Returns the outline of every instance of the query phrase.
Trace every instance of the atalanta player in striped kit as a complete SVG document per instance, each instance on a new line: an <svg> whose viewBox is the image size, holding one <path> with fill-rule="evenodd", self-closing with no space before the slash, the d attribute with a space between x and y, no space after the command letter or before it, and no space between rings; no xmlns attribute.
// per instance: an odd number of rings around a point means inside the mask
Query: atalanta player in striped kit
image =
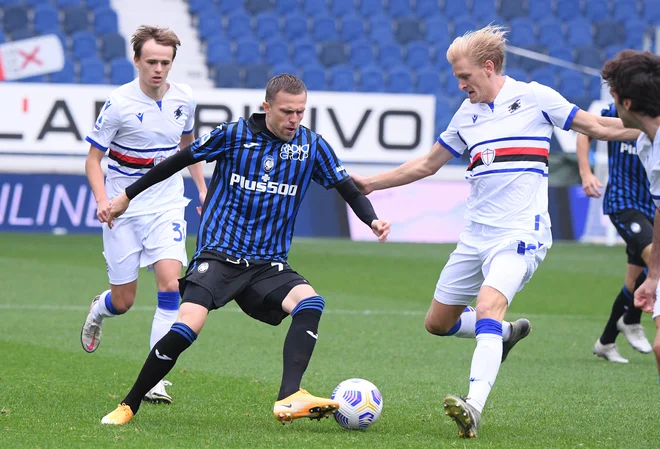
<svg viewBox="0 0 660 449"><path fill-rule="evenodd" d="M649 181L637 151L636 140L626 142L608 141L608 181L603 200L603 211L610 219L625 242L628 259L624 285L614 301L609 318L601 335L593 346L593 353L613 363L629 363L620 354L615 342L618 333L622 332L632 347L641 353L650 353L652 348L644 333L643 327L640 323L641 310L633 306L633 292L646 280L646 270L650 258L653 236L653 220L655 209L649 187ZM602 186L591 170L588 157L592 138L579 133L576 144L578 162L584 191L587 196L597 198L601 196L600 190ZM618 117L617 110L613 103L600 112L603 117Z"/></svg>
<svg viewBox="0 0 660 449"><path fill-rule="evenodd" d="M548 205L548 154L553 128L573 129L598 138L629 140L637 134L632 130L626 130L620 120L596 116L580 110L551 88L537 83L520 82L502 74L506 45L505 30L497 26L488 26L455 39L447 51L447 58L452 65L459 89L465 91L468 96L428 154L414 159L391 171L369 178L353 177L363 193L407 184L434 174L451 159L468 151L471 159L466 175L471 187L466 214L468 224L448 262L441 272L425 322L426 331L436 335L477 338L469 378L468 398L448 394L444 401L445 413L455 421L461 438L476 438L482 412L500 367L514 345L529 334L532 325L524 318L512 323L502 320L515 294L530 280L552 243ZM476 297L476 309L466 308Z"/></svg>
<svg viewBox="0 0 660 449"><path fill-rule="evenodd" d="M217 162L203 209L195 254L181 283L182 303L177 321L150 353L133 387L119 407L101 420L105 424L125 424L137 413L143 394L171 370L180 354L195 341L205 322L209 311L222 307L233 298L247 315L266 323L277 326L288 314L293 318L284 343L282 383L274 409L274 417L283 423L304 417L319 419L335 412L340 405L334 400L315 397L299 387L319 335L318 328L325 301L303 277L286 263L297 212L310 182L314 181L327 188L336 188L360 219L371 228L381 242L385 241L389 233L390 222L378 219L368 199L360 193L332 149L322 137L300 124L305 111L307 95L304 83L294 75L284 74L271 79L266 88L265 114L254 114L248 119L222 125L156 167L111 201L108 225L128 207L130 200L149 187L168 178L184 167L199 161Z"/></svg>

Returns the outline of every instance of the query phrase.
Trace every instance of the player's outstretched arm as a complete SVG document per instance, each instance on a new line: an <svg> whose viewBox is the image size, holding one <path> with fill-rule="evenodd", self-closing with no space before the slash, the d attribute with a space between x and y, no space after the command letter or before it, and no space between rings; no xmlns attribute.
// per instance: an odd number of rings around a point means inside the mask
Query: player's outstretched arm
<svg viewBox="0 0 660 449"><path fill-rule="evenodd" d="M645 312L652 313L654 308L654 304L657 299L656 294L660 278L660 211L656 208L654 221L653 242L649 267L647 277L641 286L635 290L634 297L634 303L635 307L640 308Z"/></svg>
<svg viewBox="0 0 660 449"><path fill-rule="evenodd" d="M135 182L126 188L125 192L114 198L110 203L108 216L106 220L110 228L113 228L113 220L125 212L131 200L136 196L148 188L170 177L184 168L196 162L189 147L188 147L158 164Z"/></svg>
<svg viewBox="0 0 660 449"><path fill-rule="evenodd" d="M581 177L583 190L587 196L597 198L601 196L601 192L600 190L603 186L593 173L589 163L589 153L592 139L588 136L578 133L576 143L576 150L579 172Z"/></svg>
<svg viewBox="0 0 660 449"><path fill-rule="evenodd" d="M358 218L370 227L374 233L378 238L380 242L385 242L390 232L390 222L385 220L378 219L371 203L367 197L359 191L353 180L349 178L335 187L345 201L347 202Z"/></svg>
<svg viewBox="0 0 660 449"><path fill-rule="evenodd" d="M378 175L370 177L363 177L352 175L352 177L361 192L366 195L375 190L381 190L408 184L424 178L434 174L444 165L450 160L454 158L453 154L438 142L436 142L428 153L405 163L394 169Z"/></svg>
<svg viewBox="0 0 660 449"><path fill-rule="evenodd" d="M595 115L582 110L578 110L571 124L571 129L596 139L610 141L635 141L640 134L639 130L631 128L625 128L620 118L604 117Z"/></svg>

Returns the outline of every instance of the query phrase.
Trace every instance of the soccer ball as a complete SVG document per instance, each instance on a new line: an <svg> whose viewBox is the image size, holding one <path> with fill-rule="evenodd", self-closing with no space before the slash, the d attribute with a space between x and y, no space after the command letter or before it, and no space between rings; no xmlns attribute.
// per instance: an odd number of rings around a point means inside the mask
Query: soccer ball
<svg viewBox="0 0 660 449"><path fill-rule="evenodd" d="M365 429L378 420L381 414L383 406L383 402L381 394L377 387L369 381L357 378L342 381L333 391L331 398L339 402L340 406L339 410L334 413L334 418L340 426L346 429Z"/></svg>

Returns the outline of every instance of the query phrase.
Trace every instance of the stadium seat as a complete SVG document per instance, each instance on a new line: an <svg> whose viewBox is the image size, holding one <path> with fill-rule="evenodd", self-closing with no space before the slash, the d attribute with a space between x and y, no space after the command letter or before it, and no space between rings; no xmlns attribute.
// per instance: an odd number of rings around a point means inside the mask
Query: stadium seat
<svg viewBox="0 0 660 449"><path fill-rule="evenodd" d="M356 11L356 6L354 0L331 0L332 8L331 7L332 12L335 17L343 18L345 16L354 14Z"/></svg>
<svg viewBox="0 0 660 449"><path fill-rule="evenodd" d="M289 48L287 43L279 39L270 39L265 42L264 52L263 57L266 63L273 66L290 62L289 52Z"/></svg>
<svg viewBox="0 0 660 449"><path fill-rule="evenodd" d="M125 58L118 58L111 61L110 64L110 83L114 85L121 85L126 84L132 81L135 77L135 70L134 65Z"/></svg>
<svg viewBox="0 0 660 449"><path fill-rule="evenodd" d="M266 41L275 38L279 35L280 28L279 17L271 12L265 11L258 14L256 18L254 34L261 40Z"/></svg>
<svg viewBox="0 0 660 449"><path fill-rule="evenodd" d="M204 41L210 40L212 38L221 36L223 32L222 18L218 12L214 11L208 11L204 14L199 16L199 21L197 27L200 39Z"/></svg>
<svg viewBox="0 0 660 449"><path fill-rule="evenodd" d="M660 2L657 0L642 0L643 8L642 17L646 22L647 24L655 26L660 24Z"/></svg>
<svg viewBox="0 0 660 449"><path fill-rule="evenodd" d="M50 5L52 1L48 0L26 0L22 3L33 8L34 8L38 6L45 5ZM20 4L21 2L19 1L15 4ZM2 2L0 2L0 6L2 6Z"/></svg>
<svg viewBox="0 0 660 449"><path fill-rule="evenodd" d="M28 7L21 5L12 5L4 8L3 25L3 29L6 33L11 34L20 30L26 29L28 25Z"/></svg>
<svg viewBox="0 0 660 449"><path fill-rule="evenodd" d="M242 6L243 2L234 0L215 0L215 2L218 6L218 10L220 14L227 15L237 11L242 11Z"/></svg>
<svg viewBox="0 0 660 449"><path fill-rule="evenodd" d="M97 34L102 35L113 33L118 33L118 20L117 13L113 9L109 8L100 8L95 11L94 16L94 29Z"/></svg>
<svg viewBox="0 0 660 449"><path fill-rule="evenodd" d="M620 22L624 22L630 19L639 19L640 17L636 2L632 2L629 0L614 0L613 11L613 19Z"/></svg>
<svg viewBox="0 0 660 449"><path fill-rule="evenodd" d="M334 18L327 16L317 16L314 20L311 30L313 39L317 42L324 42L339 40L339 32L338 34L336 23Z"/></svg>
<svg viewBox="0 0 660 449"><path fill-rule="evenodd" d="M440 10L440 5L438 0L416 0L415 5L414 12L416 17L423 20L427 17L430 17L439 14Z"/></svg>
<svg viewBox="0 0 660 449"><path fill-rule="evenodd" d="M98 51L97 37L88 31L78 31L72 37L72 54L75 60L79 60L97 57Z"/></svg>
<svg viewBox="0 0 660 449"><path fill-rule="evenodd" d="M519 0L501 0L500 4L499 15L506 20L510 20L517 17L521 17L527 15L527 11L524 4Z"/></svg>
<svg viewBox="0 0 660 449"><path fill-rule="evenodd" d="M0 31L0 44L5 43L6 41L6 37L5 33L1 30Z"/></svg>
<svg viewBox="0 0 660 449"><path fill-rule="evenodd" d="M11 36L12 41L27 39L35 37L36 35L34 31L28 28L24 28L13 32Z"/></svg>
<svg viewBox="0 0 660 449"><path fill-rule="evenodd" d="M50 83L61 83L70 84L75 83L75 78L74 63L68 58L66 58L63 69L61 71L50 74L49 79Z"/></svg>
<svg viewBox="0 0 660 449"><path fill-rule="evenodd" d="M362 92L385 92L385 84L383 70L377 66L369 66L363 68L360 72L359 90Z"/></svg>
<svg viewBox="0 0 660 449"><path fill-rule="evenodd" d="M48 3L34 8L34 28L37 33L44 34L47 32L60 29L60 24L59 11Z"/></svg>
<svg viewBox="0 0 660 449"><path fill-rule="evenodd" d="M449 44L445 46L436 46L435 48L434 65L441 70L451 69L451 65L447 59L446 54Z"/></svg>
<svg viewBox="0 0 660 449"><path fill-rule="evenodd" d="M607 1L599 0L587 0L586 3L585 13L585 17L589 20L594 23L598 23L603 21L609 18L609 10ZM634 8L634 5L631 5L631 8Z"/></svg>
<svg viewBox="0 0 660 449"><path fill-rule="evenodd" d="M535 81L539 83L557 90L556 71L554 68L548 67L543 67L533 70L530 74L530 80Z"/></svg>
<svg viewBox="0 0 660 449"><path fill-rule="evenodd" d="M431 60L431 51L429 43L425 41L415 41L409 43L406 48L406 62L409 67L413 69L416 69L425 65L429 64Z"/></svg>
<svg viewBox="0 0 660 449"><path fill-rule="evenodd" d="M397 19L403 17L408 16L412 14L412 8L410 0L401 0L391 1L391 0L386 3L388 3L387 12L392 19Z"/></svg>
<svg viewBox="0 0 660 449"><path fill-rule="evenodd" d="M627 48L625 45L621 44L613 44L615 45L610 45L605 48L604 53L604 60L608 60L615 57L620 51L622 51Z"/></svg>
<svg viewBox="0 0 660 449"><path fill-rule="evenodd" d="M599 70L601 69L604 61L601 56L601 51L599 47L584 47L576 49L575 62L579 64Z"/></svg>
<svg viewBox="0 0 660 449"><path fill-rule="evenodd" d="M582 17L578 17L567 22L567 28L568 32L567 37L567 43L573 47L580 47L591 46L593 43L593 36L590 22Z"/></svg>
<svg viewBox="0 0 660 449"><path fill-rule="evenodd" d="M467 7L467 2L459 1L444 1L444 16L449 18L453 18L458 17L465 15L470 15L470 12Z"/></svg>
<svg viewBox="0 0 660 449"><path fill-rule="evenodd" d="M34 76L28 77L16 80L19 82L28 83L45 83L46 79L45 75L36 75Z"/></svg>
<svg viewBox="0 0 660 449"><path fill-rule="evenodd" d="M624 23L626 34L624 45L630 48L641 50L643 46L644 35L646 31L646 24L643 20L639 19L631 19Z"/></svg>
<svg viewBox="0 0 660 449"><path fill-rule="evenodd" d="M319 66L312 65L308 65L303 69L302 74L302 79L306 86L308 90L326 90L326 72L324 68Z"/></svg>
<svg viewBox="0 0 660 449"><path fill-rule="evenodd" d="M371 65L375 62L375 53L373 44L365 39L360 41L357 41L350 44L350 54L349 58L351 66L358 68Z"/></svg>
<svg viewBox="0 0 660 449"><path fill-rule="evenodd" d="M126 42L124 38L120 34L116 33L111 33L102 37L102 54L103 60L107 61L111 61L117 58L126 58Z"/></svg>
<svg viewBox="0 0 660 449"><path fill-rule="evenodd" d="M298 67L302 67L308 64L318 62L317 50L316 46L313 42L305 40L295 43L293 48L292 59L293 63Z"/></svg>
<svg viewBox="0 0 660 449"><path fill-rule="evenodd" d="M347 92L351 92L356 90L356 86L354 74L350 67L343 65L338 65L330 68L330 89L334 91Z"/></svg>
<svg viewBox="0 0 660 449"><path fill-rule="evenodd" d="M511 32L509 36L509 41L511 45L525 48L529 48L537 44L535 35L534 24L528 17L518 17L511 20Z"/></svg>
<svg viewBox="0 0 660 449"><path fill-rule="evenodd" d="M304 0L302 3L302 9L303 13L310 17L314 17L326 15L330 15L327 9L327 4L326 0Z"/></svg>
<svg viewBox="0 0 660 449"><path fill-rule="evenodd" d="M110 0L86 0L85 3L88 9L91 9L95 11L101 8L110 7Z"/></svg>
<svg viewBox="0 0 660 449"><path fill-rule="evenodd" d="M206 0L189 0L188 2L189 12L193 15L200 17L204 14L209 10L214 10L214 5Z"/></svg>
<svg viewBox="0 0 660 449"><path fill-rule="evenodd" d="M216 36L209 39L206 43L206 56L207 64L212 65L224 64L231 63L233 60L231 42L223 37Z"/></svg>
<svg viewBox="0 0 660 449"><path fill-rule="evenodd" d="M527 71L523 70L524 69L511 68L507 68L504 72L505 75L507 75L513 79L517 81L528 82L529 80Z"/></svg>
<svg viewBox="0 0 660 449"><path fill-rule="evenodd" d="M347 59L345 44L339 41L332 42L328 42L322 45L320 56L320 61L325 67L330 67L335 65L344 64L348 62L348 57Z"/></svg>
<svg viewBox="0 0 660 449"><path fill-rule="evenodd" d="M396 31L395 35L397 40L400 44L405 45L410 42L424 39L421 23L420 21L414 18L402 18L396 22Z"/></svg>
<svg viewBox="0 0 660 449"><path fill-rule="evenodd" d="M225 88L242 88L240 66L236 64L220 64L213 67L215 71L214 79L216 87Z"/></svg>
<svg viewBox="0 0 660 449"><path fill-rule="evenodd" d="M559 20L551 16L546 18L545 18L539 22L539 39L538 37L539 44L547 47L564 45L564 38L562 24Z"/></svg>
<svg viewBox="0 0 660 449"><path fill-rule="evenodd" d="M288 62L284 62L286 63L281 63L273 66L272 73L273 71L273 76L275 76L286 73L296 75L297 73L296 67L292 64Z"/></svg>
<svg viewBox="0 0 660 449"><path fill-rule="evenodd" d="M247 12L253 15L257 15L258 13L272 9L272 4L270 0L244 0L244 6Z"/></svg>
<svg viewBox="0 0 660 449"><path fill-rule="evenodd" d="M448 47L450 42L450 36L448 32L449 28L449 23L444 17L437 15L425 19L425 37L428 42L437 47Z"/></svg>
<svg viewBox="0 0 660 449"><path fill-rule="evenodd" d="M298 4L298 0L275 0L275 11L280 15L286 15L291 13L297 10ZM208 0L203 0L206 1Z"/></svg>
<svg viewBox="0 0 660 449"><path fill-rule="evenodd" d="M477 29L476 22L469 16L464 16L457 18L454 22L454 27L453 36L454 38L460 36L464 35L466 32L471 31Z"/></svg>
<svg viewBox="0 0 660 449"><path fill-rule="evenodd" d="M601 97L602 81L600 77L592 76L588 76L588 83L589 95L592 99L596 99Z"/></svg>
<svg viewBox="0 0 660 449"><path fill-rule="evenodd" d="M369 22L369 34L372 40L373 41L381 44L385 42L390 42L394 40L393 25L393 21L389 18L383 15L375 15L370 17Z"/></svg>
<svg viewBox="0 0 660 449"><path fill-rule="evenodd" d="M383 0L360 0L360 5L359 9L362 16L365 17L372 17L378 14L382 14L383 10Z"/></svg>
<svg viewBox="0 0 660 449"><path fill-rule="evenodd" d="M70 8L65 11L63 26L63 30L68 34L72 34L78 31L82 31L89 30L90 26L89 13L87 9L83 7L76 8Z"/></svg>
<svg viewBox="0 0 660 449"><path fill-rule="evenodd" d="M307 38L308 27L308 23L307 18L298 12L294 12L286 16L284 20L284 36L289 40L298 40Z"/></svg>
<svg viewBox="0 0 660 449"><path fill-rule="evenodd" d="M55 3L54 1L56 7L61 9L72 8L78 8L82 6L82 4L81 0L55 0Z"/></svg>
<svg viewBox="0 0 660 449"><path fill-rule="evenodd" d="M488 23L492 21L497 15L497 9L494 0L473 0L472 5L472 9L471 16L478 22L484 22ZM495 22L498 23L503 23L501 22Z"/></svg>
<svg viewBox="0 0 660 449"><path fill-rule="evenodd" d="M607 20L599 22L596 26L595 45L602 48L610 45L619 44L625 42L626 36L626 31L623 23L616 20Z"/></svg>
<svg viewBox="0 0 660 449"><path fill-rule="evenodd" d="M84 84L105 84L105 64L97 58L87 58L89 59L82 60L80 64L80 82Z"/></svg>
<svg viewBox="0 0 660 449"><path fill-rule="evenodd" d="M354 15L347 15L343 17L341 24L341 39L349 43L355 41L365 38L365 28L363 19L358 16Z"/></svg>
<svg viewBox="0 0 660 449"><path fill-rule="evenodd" d="M576 98L586 96L584 75L582 73L568 69L561 69L559 75L559 91L567 98Z"/></svg>
<svg viewBox="0 0 660 449"><path fill-rule="evenodd" d="M268 82L271 79L272 75L270 67L268 65L258 64L251 65L245 65L245 87L249 89L265 89Z"/></svg>
<svg viewBox="0 0 660 449"><path fill-rule="evenodd" d="M565 61L571 62L575 61L574 60L573 50L562 45L560 46L553 46L548 49L548 55L555 58L561 59Z"/></svg>
<svg viewBox="0 0 660 449"><path fill-rule="evenodd" d="M236 51L235 58L237 63L241 65L257 64L261 63L260 42L251 37L244 37L236 41Z"/></svg>
<svg viewBox="0 0 660 449"><path fill-rule="evenodd" d="M528 14L529 18L535 22L538 22L542 20L553 16L552 5L551 1L529 1L529 10Z"/></svg>
<svg viewBox="0 0 660 449"><path fill-rule="evenodd" d="M557 9L556 14L561 20L566 22L577 17L581 16L581 9L580 0L557 0Z"/></svg>
<svg viewBox="0 0 660 449"><path fill-rule="evenodd" d="M442 88L441 76L436 67L429 66L419 67L417 71L416 81L416 92L424 94L432 94Z"/></svg>
<svg viewBox="0 0 660 449"><path fill-rule="evenodd" d="M227 22L227 36L233 39L238 39L246 36L246 30L251 30L251 18L245 11L241 10L234 10L228 15Z"/></svg>
<svg viewBox="0 0 660 449"><path fill-rule="evenodd" d="M396 43L387 43L380 46L379 49L378 57L380 65L384 67L389 67L395 65L401 64L402 62L401 46Z"/></svg>
<svg viewBox="0 0 660 449"><path fill-rule="evenodd" d="M387 87L387 91L393 93L412 93L413 89L412 74L408 67L400 65L391 68L389 71L389 82Z"/></svg>

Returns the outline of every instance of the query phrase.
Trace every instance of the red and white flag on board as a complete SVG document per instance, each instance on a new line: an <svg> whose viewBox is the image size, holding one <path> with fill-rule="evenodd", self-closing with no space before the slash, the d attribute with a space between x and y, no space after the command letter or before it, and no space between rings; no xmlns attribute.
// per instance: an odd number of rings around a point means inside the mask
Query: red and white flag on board
<svg viewBox="0 0 660 449"><path fill-rule="evenodd" d="M11 81L38 75L61 71L64 66L65 57L63 48L60 39L55 35L45 35L32 38L14 41L2 44L0 44L0 81Z"/></svg>

